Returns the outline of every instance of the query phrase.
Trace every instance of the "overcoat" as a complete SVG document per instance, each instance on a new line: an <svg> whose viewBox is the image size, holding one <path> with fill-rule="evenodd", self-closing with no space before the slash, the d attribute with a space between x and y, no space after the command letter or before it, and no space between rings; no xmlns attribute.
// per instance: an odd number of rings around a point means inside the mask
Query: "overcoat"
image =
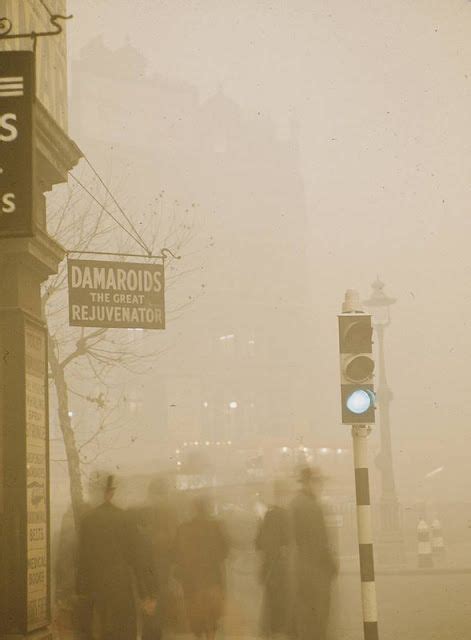
<svg viewBox="0 0 471 640"><path fill-rule="evenodd" d="M272 506L267 511L260 525L255 542L256 549L262 554L260 576L264 591L261 625L262 636L268 637L281 633L289 636L292 630L292 595L291 548L292 536L290 519L288 510L279 506Z"/></svg>
<svg viewBox="0 0 471 640"><path fill-rule="evenodd" d="M295 544L296 605L295 610L296 629L299 640L325 640L330 607L331 583L337 571L336 561L330 547L322 507L315 494L308 491L301 491L293 501L291 507Z"/></svg>
<svg viewBox="0 0 471 640"><path fill-rule="evenodd" d="M152 613L143 615L141 635L143 640L159 640L165 629L176 631L180 629L183 623L182 616L183 603L173 577L175 560L175 540L178 523L178 519L176 511L169 503L164 502L140 509L137 515L140 536L142 541L140 554L142 558L143 570L143 577L145 589L151 596L156 598L156 607Z"/></svg>
<svg viewBox="0 0 471 640"><path fill-rule="evenodd" d="M93 609L93 616L97 624L99 640L135 640L137 631L134 585L142 590L142 580L137 553L138 545L137 528L128 513L106 501L100 506L89 511L83 518L80 529L77 580L77 593L89 601Z"/></svg>
<svg viewBox="0 0 471 640"><path fill-rule="evenodd" d="M176 560L179 578L183 587L189 624L193 633L198 636L205 633L215 631L219 620L222 614L225 597L225 568L224 563L229 551L228 539L221 524L218 520L208 517L196 517L190 521L182 524L178 530L176 540Z"/></svg>

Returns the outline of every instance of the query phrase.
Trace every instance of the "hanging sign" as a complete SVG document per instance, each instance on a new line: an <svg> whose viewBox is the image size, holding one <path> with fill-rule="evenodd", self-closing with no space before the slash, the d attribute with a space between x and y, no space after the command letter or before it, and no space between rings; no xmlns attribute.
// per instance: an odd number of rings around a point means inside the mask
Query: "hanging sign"
<svg viewBox="0 0 471 640"><path fill-rule="evenodd" d="M146 264L129 262L125 263L121 262L81 260L68 259L69 315L70 326L119 328L165 329L164 289L164 264Z"/></svg>
<svg viewBox="0 0 471 640"><path fill-rule="evenodd" d="M6 237L32 235L33 197L33 120L34 80L34 54L30 51L1 51L0 56L0 236Z"/></svg>

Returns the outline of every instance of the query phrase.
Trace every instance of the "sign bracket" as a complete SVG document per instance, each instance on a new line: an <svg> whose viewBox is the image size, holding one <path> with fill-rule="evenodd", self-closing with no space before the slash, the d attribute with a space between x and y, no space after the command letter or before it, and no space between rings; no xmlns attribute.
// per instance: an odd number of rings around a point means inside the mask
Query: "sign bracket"
<svg viewBox="0 0 471 640"><path fill-rule="evenodd" d="M0 17L0 40L15 39L22 39L29 38L33 40L35 47L37 37L44 37L58 35L62 33L63 29L62 25L57 22L59 20L68 20L73 18L73 15L65 16L54 14L50 15L50 23L55 29L50 31L35 32L34 30L29 33L10 33L13 27L12 21L5 17Z"/></svg>

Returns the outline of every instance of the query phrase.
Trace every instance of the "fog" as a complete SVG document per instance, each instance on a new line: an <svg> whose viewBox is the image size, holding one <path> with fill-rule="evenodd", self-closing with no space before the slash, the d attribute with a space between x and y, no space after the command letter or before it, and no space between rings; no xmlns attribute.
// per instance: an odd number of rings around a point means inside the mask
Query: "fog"
<svg viewBox="0 0 471 640"><path fill-rule="evenodd" d="M70 418L80 448L84 487L98 468L123 480L114 497L122 508L142 508L152 477L166 472L176 492L198 491L212 483L217 516L230 527L244 511L247 537L231 557L234 594L258 593L237 603L246 614L230 609L228 635L255 636L261 602L253 544L259 518L270 503L273 479L281 474L293 482L300 463L321 467L329 534L342 570L334 595L331 636L354 638L361 616L356 549L355 486L351 429L341 421L338 324L346 289L357 290L363 302L372 296L372 284L381 282L390 301L390 322L384 330L384 369L375 368L390 396L389 417L395 492L384 495L386 410L380 394L376 422L368 439L374 528L378 544L378 607L386 638L464 638L471 625L465 597L470 579L453 573L471 566L471 509L468 473L471 442L470 375L471 254L469 250L471 175L471 3L464 0L369 1L295 0L291 2L210 0L70 0L67 7L75 17L67 24L69 103L68 133L85 155L72 174L79 180L54 189L47 202L55 212L72 192L71 215L76 225L97 215L102 204L121 219L120 206L156 255L165 247L182 258L168 262L165 331L111 332L112 349L132 350L134 361L107 369L105 381L79 362L71 374ZM94 251L143 253L119 226L107 219L111 232L87 222L64 237L60 221L54 227L68 250L87 248ZM417 522L441 520L448 556L434 560L445 576L436 588L417 577ZM53 517L56 533L70 502L68 473L55 396L51 397L51 464ZM402 552L390 559L381 504L397 498ZM51 307L50 324L66 346L70 331ZM429 613L450 592L456 607L435 617ZM419 595L414 605L401 602L402 583ZM447 616L459 626L446 627Z"/></svg>
<svg viewBox="0 0 471 640"><path fill-rule="evenodd" d="M194 197L205 214L216 210L219 221L244 206L254 227L249 234L243 213L227 222L233 231L230 261L223 246L216 247L217 257L200 252L207 281L218 272L242 281L246 250L255 244L261 258L250 263L252 285L263 290L268 273L264 249L278 255L267 259L280 270L292 304L303 305L302 320L308 327L301 346L309 389L302 402L302 420L319 441L349 444L349 433L339 425L336 316L346 288L357 288L366 299L377 274L386 284L386 292L397 299L386 338L387 370L394 397L391 410L397 483L400 493L416 488L425 474L443 465L441 495L465 497L469 414L467 407L467 316L469 312L467 232L469 86L469 4L464 2L383 3L382 7L344 2L295 3L161 2L81 2L69 3L75 18L70 24L70 131L100 169L113 164L113 180L123 180L119 192L133 216L138 202L149 204L161 189L189 203ZM250 150L253 167L246 193L231 194L236 176L218 173L217 184L211 183L212 158L199 157L190 99L195 109L214 109L203 138L231 135L235 119L245 123L243 135L249 137L248 126L265 130L274 142ZM82 77L84 51L99 36L108 52L115 54L124 86L114 86L122 107L104 124L110 85ZM183 338L189 324L192 338L200 343L203 336L193 327L210 324L205 300L197 302L170 332ZM292 306L275 339L298 348ZM286 243L273 219L274 209L282 209L292 233ZM141 152L156 169L153 183L149 175L136 183ZM240 330L250 330L258 321L255 307L245 307ZM233 303L243 308L252 293L244 280ZM213 219L198 227L199 236L214 237L218 222ZM169 354L171 360L190 358L191 342ZM221 333L235 333L239 328L221 313ZM269 184L284 166L287 174L283 183ZM257 185L265 193L252 212ZM289 149L274 151L275 140L285 141ZM75 107L93 96L88 112ZM140 88L140 81L154 85L151 94ZM98 58L88 65L106 69L106 63ZM269 334L266 315L261 315L261 324ZM285 434L297 427L284 422ZM207 286L206 297L215 296ZM264 304L258 290L254 294Z"/></svg>

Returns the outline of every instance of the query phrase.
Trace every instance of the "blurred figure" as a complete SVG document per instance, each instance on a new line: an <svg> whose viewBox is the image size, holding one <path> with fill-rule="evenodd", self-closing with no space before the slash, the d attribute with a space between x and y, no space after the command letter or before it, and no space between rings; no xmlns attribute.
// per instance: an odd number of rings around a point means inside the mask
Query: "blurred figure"
<svg viewBox="0 0 471 640"><path fill-rule="evenodd" d="M142 621L142 640L160 640L165 629L177 627L179 610L178 603L178 595L172 573L174 561L174 546L178 522L176 510L171 503L169 485L166 477L158 477L153 479L149 486L148 499L148 506L142 510L138 517L143 540L142 555L144 559L145 568L144 572L146 584L146 590L150 595L150 602L145 604ZM152 608L152 602L155 598L156 606Z"/></svg>
<svg viewBox="0 0 471 640"><path fill-rule="evenodd" d="M213 640L223 611L225 596L225 569L224 562L228 555L229 547L228 540L220 522L211 516L209 500L205 497L200 497L194 502L195 515L190 521L182 524L178 529L176 541L176 560L185 598L185 602L189 625L194 635L198 638L204 637L208 640Z"/></svg>
<svg viewBox="0 0 471 640"><path fill-rule="evenodd" d="M255 542L256 548L262 554L261 573L261 579L264 589L264 595L262 609L261 632L264 637L273 637L279 635L289 635L292 630L292 591L290 563L290 552L292 537L290 515L286 505L289 492L285 481L278 479L274 483L274 500L272 505L268 508L260 525Z"/></svg>
<svg viewBox="0 0 471 640"><path fill-rule="evenodd" d="M126 512L112 504L115 488L114 477L110 475L97 478L95 485L95 496L100 487L102 492L102 503L88 512L84 517L80 526L77 586L78 594L90 603L93 611L94 626L98 632L93 636L89 628L90 637L96 637L100 640L135 640L137 632L136 611L133 585L135 580L142 589L142 583L136 553L138 544L137 529ZM141 589L141 595L144 599L146 595Z"/></svg>
<svg viewBox="0 0 471 640"><path fill-rule="evenodd" d="M55 595L54 608L55 630L59 638L72 638L76 640L81 640L84 628L90 629L90 612L87 603L78 599L76 590L77 580L77 536L72 507L70 506L63 516L60 529L54 541L52 546L55 551L54 573L55 581Z"/></svg>
<svg viewBox="0 0 471 640"><path fill-rule="evenodd" d="M295 594L295 622L296 634L299 640L326 640L326 636L329 616L331 583L337 572L337 566L329 545L327 531L319 498L322 479L319 470L304 466L300 471L298 479L302 488L292 502L291 506L296 553L295 570L296 589Z"/></svg>

